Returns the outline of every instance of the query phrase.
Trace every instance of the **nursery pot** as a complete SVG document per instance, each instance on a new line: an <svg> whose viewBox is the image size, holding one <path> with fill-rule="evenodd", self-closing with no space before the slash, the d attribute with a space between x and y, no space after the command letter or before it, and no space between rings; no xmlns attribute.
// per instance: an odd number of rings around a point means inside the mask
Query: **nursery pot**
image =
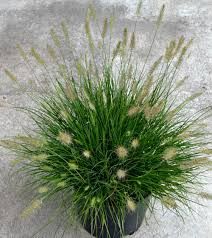
<svg viewBox="0 0 212 238"><path fill-rule="evenodd" d="M84 229L90 233L92 235L97 238L119 238L123 237L121 233L120 229L117 223L112 218L112 216L108 210L107 216L107 220L108 228L104 227L102 228L100 219L97 219L96 226L92 228L92 217L88 218L84 225ZM124 219L124 235L132 235L140 227L145 216L146 211L149 203L150 197L146 197L145 202L143 203L139 202L135 211L133 212L127 212Z"/></svg>

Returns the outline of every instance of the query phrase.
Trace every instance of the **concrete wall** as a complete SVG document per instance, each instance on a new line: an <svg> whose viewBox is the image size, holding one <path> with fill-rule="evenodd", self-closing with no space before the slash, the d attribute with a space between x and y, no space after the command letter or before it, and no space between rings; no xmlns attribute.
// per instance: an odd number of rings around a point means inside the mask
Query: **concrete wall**
<svg viewBox="0 0 212 238"><path fill-rule="evenodd" d="M198 90L204 91L204 96L192 103L191 111L212 104L212 82L211 77L212 65L212 0L206 0L144 0L142 14L143 18L138 25L138 31L139 47L144 55L146 54L152 29L161 4L166 3L167 9L163 26L156 42L153 54L160 54L167 41L183 34L186 38L195 37L192 54L180 75L189 75L190 79L182 91L182 98ZM42 50L50 39L48 34L50 27L58 25L62 20L66 19L70 27L73 41L83 40L82 35L85 11L89 0L0 0L0 68L9 67L17 73L20 82L26 83L29 79L27 72L15 48L16 43L21 43L26 50L32 44ZM5 150L0 149L0 238L28 238L44 224L51 213L55 204L49 205L28 220L20 220L19 215L27 201L21 196L18 182L11 178L10 160L14 157ZM147 214L147 220L133 237L154 238L212 238L212 201L200 200L205 206L193 206L194 211L193 216L187 216L184 221L167 211L163 212L159 205L153 215ZM19 92L16 87L5 76L1 69L0 74L0 138L23 132L22 126L31 126L30 121L22 114L10 108L10 103L20 106L30 104L26 95ZM115 10L117 18L117 28L116 37L120 35L119 31L123 26L133 27L135 19L134 14L137 1L133 0L94 0L99 15L103 15L110 11ZM62 218L58 218L53 224L35 237L52 238ZM90 237L87 233L81 230L77 231L71 228L66 231L65 237L81 238ZM209 173L206 179L210 184L205 186L204 191L212 192L211 177ZM62 233L62 226L55 237L60 237ZM211 122L208 131L212 130ZM77 49L81 48L79 43Z"/></svg>

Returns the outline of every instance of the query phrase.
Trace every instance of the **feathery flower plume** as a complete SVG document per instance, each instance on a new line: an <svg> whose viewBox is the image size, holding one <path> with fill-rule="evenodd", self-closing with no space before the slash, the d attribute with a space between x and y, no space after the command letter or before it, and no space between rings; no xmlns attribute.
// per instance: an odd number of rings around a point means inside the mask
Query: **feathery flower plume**
<svg viewBox="0 0 212 238"><path fill-rule="evenodd" d="M38 188L38 193L40 193L40 194L48 192L49 188L48 190L48 187L44 186Z"/></svg>
<svg viewBox="0 0 212 238"><path fill-rule="evenodd" d="M164 101L161 101L159 102L153 106L152 107L147 103L144 108L144 114L147 120L153 119L155 117L159 114L164 106Z"/></svg>
<svg viewBox="0 0 212 238"><path fill-rule="evenodd" d="M139 93L138 92L137 101L138 103L142 103L143 101L148 95L150 91L151 87L153 83L153 77L152 75L148 75L148 76L141 89Z"/></svg>
<svg viewBox="0 0 212 238"><path fill-rule="evenodd" d="M32 55L40 65L45 65L45 61L44 60L40 55L35 49L35 48L32 47L31 49L31 53Z"/></svg>
<svg viewBox="0 0 212 238"><path fill-rule="evenodd" d="M62 144L67 145L73 144L72 143L72 136L69 134L65 132L59 132L58 137L57 135L57 140L59 140Z"/></svg>
<svg viewBox="0 0 212 238"><path fill-rule="evenodd" d="M139 16L141 15L141 9L143 1L141 0L139 0L136 11L136 15Z"/></svg>
<svg viewBox="0 0 212 238"><path fill-rule="evenodd" d="M136 138L134 139L133 139L131 143L131 147L135 149L139 147L140 143L138 139Z"/></svg>
<svg viewBox="0 0 212 238"><path fill-rule="evenodd" d="M95 111L96 109L94 105L91 101L88 101L88 105L91 110Z"/></svg>
<svg viewBox="0 0 212 238"><path fill-rule="evenodd" d="M96 19L96 11L93 5L91 4L90 3L88 8L86 17L89 19L92 17L94 18L92 19Z"/></svg>
<svg viewBox="0 0 212 238"><path fill-rule="evenodd" d="M184 36L181 36L178 41L178 43L175 50L174 55L176 55L179 51L184 43L185 39Z"/></svg>
<svg viewBox="0 0 212 238"><path fill-rule="evenodd" d="M90 27L90 21L88 17L87 16L85 23L85 32L88 40L89 46L92 52L94 51L94 45L91 32Z"/></svg>
<svg viewBox="0 0 212 238"><path fill-rule="evenodd" d="M150 75L152 75L158 67L160 64L163 58L163 56L160 56L153 64L150 69L149 74Z"/></svg>
<svg viewBox="0 0 212 238"><path fill-rule="evenodd" d="M76 93L74 89L70 83L68 84L67 82L65 89L65 93L69 100L70 99L72 101L74 101L76 98Z"/></svg>
<svg viewBox="0 0 212 238"><path fill-rule="evenodd" d="M173 58L175 53L176 42L177 41L174 40L170 41L170 42L168 47L166 47L165 56L165 60L168 62Z"/></svg>
<svg viewBox="0 0 212 238"><path fill-rule="evenodd" d="M160 13L158 17L156 22L156 26L159 27L163 19L165 10L165 5L163 4L161 8Z"/></svg>
<svg viewBox="0 0 212 238"><path fill-rule="evenodd" d="M201 149L201 153L206 154L210 154L208 155L212 154L212 149L209 149L207 148L202 150Z"/></svg>
<svg viewBox="0 0 212 238"><path fill-rule="evenodd" d="M105 17L103 25L102 34L101 32L102 39L104 39L107 33L108 27L108 19L106 18Z"/></svg>
<svg viewBox="0 0 212 238"><path fill-rule="evenodd" d="M134 212L136 210L137 206L135 202L134 202L132 198L128 198L127 201L127 207L129 211Z"/></svg>
<svg viewBox="0 0 212 238"><path fill-rule="evenodd" d="M69 34L67 27L65 22L63 21L61 24L62 31L66 41L69 42L70 41Z"/></svg>
<svg viewBox="0 0 212 238"><path fill-rule="evenodd" d="M55 31L53 30L55 29L51 29L50 32L51 37L55 45L59 48L61 47L61 44L59 39Z"/></svg>
<svg viewBox="0 0 212 238"><path fill-rule="evenodd" d="M127 149L123 146L119 146L118 148L117 146L116 152L117 156L121 159L125 158L126 156L127 158L128 153Z"/></svg>
<svg viewBox="0 0 212 238"><path fill-rule="evenodd" d="M17 142L9 140L0 140L0 145L5 148L10 149L16 149L20 148L20 146Z"/></svg>
<svg viewBox="0 0 212 238"><path fill-rule="evenodd" d="M182 64L184 57L186 53L193 41L193 39L191 39L182 49L177 62L176 65L176 67L178 67Z"/></svg>
<svg viewBox="0 0 212 238"><path fill-rule="evenodd" d="M50 172L53 171L53 168L49 166L45 165L43 166L41 166L40 169L46 172Z"/></svg>
<svg viewBox="0 0 212 238"><path fill-rule="evenodd" d="M207 199L208 200L212 200L212 194L204 192L202 192L198 194L203 198Z"/></svg>
<svg viewBox="0 0 212 238"><path fill-rule="evenodd" d="M177 154L177 149L175 147L172 147L168 148L164 151L163 158L165 160L170 160L174 158Z"/></svg>
<svg viewBox="0 0 212 238"><path fill-rule="evenodd" d="M30 136L19 136L21 135L17 136L14 138L22 142L30 145L36 147L43 147L46 143L46 141L44 139L40 138L34 138Z"/></svg>
<svg viewBox="0 0 212 238"><path fill-rule="evenodd" d="M5 74L13 81L17 81L17 77L11 72L7 69L4 69Z"/></svg>
<svg viewBox="0 0 212 238"><path fill-rule="evenodd" d="M130 41L130 48L131 50L135 48L135 32L132 32L132 33Z"/></svg>
<svg viewBox="0 0 212 238"><path fill-rule="evenodd" d="M201 157L199 158L195 158L189 161L184 162L181 164L181 168L184 169L189 169L195 166L205 166L212 165L212 161L209 158L205 157Z"/></svg>
<svg viewBox="0 0 212 238"><path fill-rule="evenodd" d="M176 209L177 208L177 204L175 200L172 198L168 196L164 196L161 200L162 204L166 207L170 209L173 208L171 209Z"/></svg>
<svg viewBox="0 0 212 238"><path fill-rule="evenodd" d="M109 22L110 28L110 32L112 32L115 21L115 17L113 16L111 16Z"/></svg>
<svg viewBox="0 0 212 238"><path fill-rule="evenodd" d="M32 201L31 205L30 205L26 208L25 208L21 214L21 217L24 218L28 217L29 216L33 213L34 213L34 211L41 208L42 202L42 201L37 199L37 200Z"/></svg>
<svg viewBox="0 0 212 238"><path fill-rule="evenodd" d="M20 44L17 44L17 48L19 52L19 53L23 59L24 61L28 61L27 55L23 49Z"/></svg>
<svg viewBox="0 0 212 238"><path fill-rule="evenodd" d="M61 187L62 188L66 186L66 182L62 181L58 183L57 182L57 187Z"/></svg>
<svg viewBox="0 0 212 238"><path fill-rule="evenodd" d="M47 159L48 157L48 155L46 154L38 154L40 155L36 155L32 156L32 160L37 161L43 161Z"/></svg>
<svg viewBox="0 0 212 238"><path fill-rule="evenodd" d="M97 199L98 198L94 197L92 198L90 203L91 207L95 207L97 200Z"/></svg>
<svg viewBox="0 0 212 238"><path fill-rule="evenodd" d="M128 39L128 29L126 28L124 28L123 35L123 42L122 40L123 43L122 44L124 48L126 47Z"/></svg>
<svg viewBox="0 0 212 238"><path fill-rule="evenodd" d="M79 169L78 165L74 162L69 162L68 165L71 170L75 170Z"/></svg>
<svg viewBox="0 0 212 238"><path fill-rule="evenodd" d="M65 121L67 121L69 116L68 112L66 110L62 110L60 113L60 118L64 120Z"/></svg>
<svg viewBox="0 0 212 238"><path fill-rule="evenodd" d="M90 158L91 156L91 152L89 150L85 150L83 153L83 154L86 158Z"/></svg>
<svg viewBox="0 0 212 238"><path fill-rule="evenodd" d="M120 41L119 41L116 46L116 47L113 51L113 61L116 57L120 52L122 42Z"/></svg>
<svg viewBox="0 0 212 238"><path fill-rule="evenodd" d="M125 178L127 174L126 170L120 169L118 170L117 170L116 174L119 180L121 180Z"/></svg>
<svg viewBox="0 0 212 238"><path fill-rule="evenodd" d="M91 186L86 186L84 189L84 191L88 191L90 187Z"/></svg>
<svg viewBox="0 0 212 238"><path fill-rule="evenodd" d="M134 106L130 108L129 109L127 114L130 118L131 117L139 113L141 110L139 106Z"/></svg>

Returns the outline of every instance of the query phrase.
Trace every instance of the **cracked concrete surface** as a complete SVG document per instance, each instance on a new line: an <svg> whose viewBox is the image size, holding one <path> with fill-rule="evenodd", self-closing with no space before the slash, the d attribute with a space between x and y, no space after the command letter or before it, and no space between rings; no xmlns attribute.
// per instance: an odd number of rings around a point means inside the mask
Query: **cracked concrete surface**
<svg viewBox="0 0 212 238"><path fill-rule="evenodd" d="M5 76L2 71L3 67L8 67L15 71L20 82L25 83L30 79L27 72L17 53L15 46L18 42L26 49L33 45L42 51L49 40L49 29L53 26L57 26L64 18L70 27L71 34L73 41L83 41L82 35L85 11L90 1L86 0L0 0L0 105L4 105L0 110L0 124L1 138L23 132L23 126L31 126L30 122L26 116L8 107L8 102L19 106L30 104L26 95L20 93L17 89ZM212 0L191 0L187 1L181 0L143 0L142 19L138 25L138 46L144 56L147 52L148 44L157 14L161 5L166 2L166 13L164 23L157 39L152 55L161 53L167 41L183 34L186 38L195 38L190 58L181 72L181 75L188 74L190 79L182 90L182 98L201 89L205 94L191 105L191 112L212 104L212 84L211 75L212 69L211 65L212 61ZM20 196L19 186L11 177L10 161L14 157L1 148L0 155L0 238L28 238L46 222L49 214L52 214L54 204L46 207L27 220L20 219L19 214L27 202ZM147 220L132 237L139 238L208 238L212 237L212 201L200 200L205 206L193 205L194 214L186 217L184 221L167 211L163 212L159 205L153 215L147 214ZM135 19L134 14L137 0L95 0L93 4L97 7L99 16L106 14L110 11L115 11L117 18L117 26L116 37L119 37L124 26L133 27ZM54 236L61 219L59 218L43 231L34 237L50 238ZM90 238L89 234L82 230L77 230L70 228L63 237ZM207 174L206 180L208 183L203 190L212 193L211 175ZM55 237L61 237L63 228L60 227ZM210 121L208 131L212 131L212 125ZM79 42L77 49L81 48Z"/></svg>

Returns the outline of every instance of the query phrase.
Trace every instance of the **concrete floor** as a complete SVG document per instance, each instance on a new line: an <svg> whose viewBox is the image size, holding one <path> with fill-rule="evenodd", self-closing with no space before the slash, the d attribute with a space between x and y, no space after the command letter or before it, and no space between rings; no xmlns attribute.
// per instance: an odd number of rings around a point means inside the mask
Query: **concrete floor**
<svg viewBox="0 0 212 238"><path fill-rule="evenodd" d="M211 78L212 66L212 0L191 0L187 1L181 0L143 0L142 19L138 25L138 45L144 55L146 54L151 30L161 4L166 3L166 14L163 26L156 42L153 54L160 55L167 41L182 34L186 37L195 39L192 49L192 54L181 73L189 75L190 79L181 92L183 97L200 90L204 91L204 95L191 106L192 111L212 104L212 82ZM65 19L70 27L73 41L83 41L82 35L85 11L89 0L0 0L0 68L8 67L15 71L20 82L27 83L29 79L27 72L17 53L15 47L17 43L21 43L26 50L33 45L42 51L49 40L49 29L53 26L57 27L60 22ZM54 205L47 206L28 220L19 219L19 214L27 202L20 197L20 190L16 182L10 176L10 162L13 156L1 148L0 153L0 238L28 238L42 226L47 220L48 215L52 212ZM184 222L173 214L167 211L163 212L159 205L153 215L147 214L147 220L133 237L138 238L212 238L212 201L200 200L205 206L193 205L195 214L185 217ZM25 94L21 94L14 85L5 76L0 69L0 136L2 138L22 133L24 126L31 126L30 121L22 114L9 107L9 103L17 105L29 105L30 102ZM99 16L106 14L114 9L117 17L117 26L116 37L120 36L121 30L125 25L132 29L135 19L134 14L137 0L97 0L93 2L97 8ZM60 217L42 232L34 237L41 238L61 237L63 227L59 228L58 233L54 237ZM63 237L82 238L91 237L84 231L70 228ZM209 184L204 187L204 191L212 193L211 174L205 179ZM210 120L208 130L212 130L212 124ZM77 49L82 48L78 42Z"/></svg>

